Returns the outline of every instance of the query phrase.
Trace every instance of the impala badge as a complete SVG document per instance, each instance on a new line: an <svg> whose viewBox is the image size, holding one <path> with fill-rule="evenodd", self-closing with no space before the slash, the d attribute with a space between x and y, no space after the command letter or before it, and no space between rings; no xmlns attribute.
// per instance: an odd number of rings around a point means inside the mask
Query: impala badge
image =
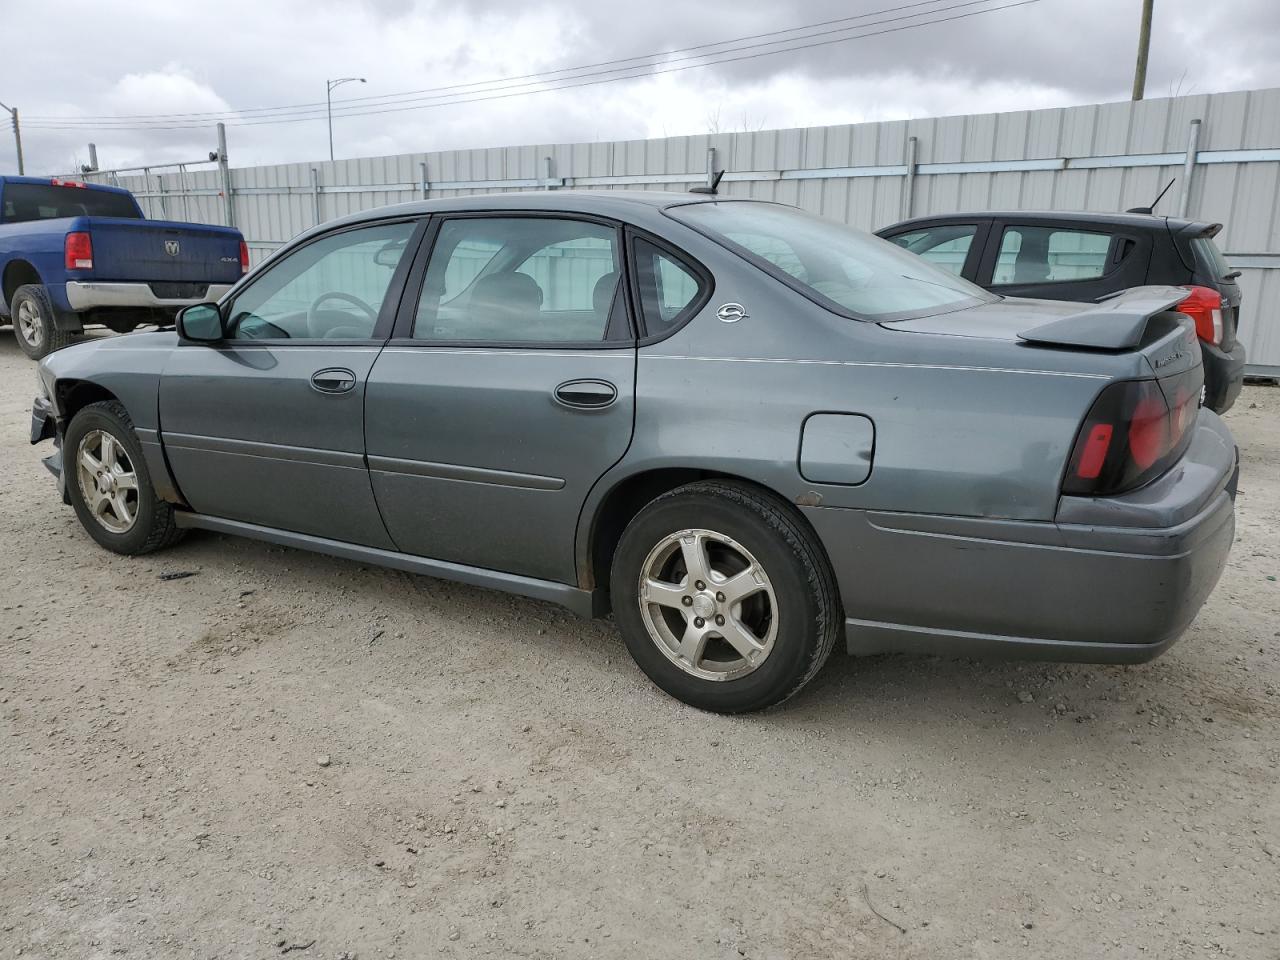
<svg viewBox="0 0 1280 960"><path fill-rule="evenodd" d="M735 323L749 316L746 312L744 306L738 303L731 302L721 305L716 312L717 317L723 322L728 323Z"/></svg>
<svg viewBox="0 0 1280 960"><path fill-rule="evenodd" d="M174 257L178 256L180 252L180 245L178 240L165 240L164 245L165 251L169 256Z"/></svg>

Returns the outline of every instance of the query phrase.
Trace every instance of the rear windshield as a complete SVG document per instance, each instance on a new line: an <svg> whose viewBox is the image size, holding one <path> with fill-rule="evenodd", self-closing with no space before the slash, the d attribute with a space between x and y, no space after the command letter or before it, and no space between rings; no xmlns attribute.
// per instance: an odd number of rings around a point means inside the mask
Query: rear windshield
<svg viewBox="0 0 1280 960"><path fill-rule="evenodd" d="M44 184L9 183L2 187L3 210L0 221L10 223L84 216L127 218L141 218L141 214L132 196L112 191Z"/></svg>
<svg viewBox="0 0 1280 960"><path fill-rule="evenodd" d="M1191 239L1190 244L1197 261L1216 279L1224 279L1231 270L1222 253L1212 238L1207 234Z"/></svg>
<svg viewBox="0 0 1280 960"><path fill-rule="evenodd" d="M999 299L983 289L885 240L787 206L765 202L729 201L682 205L668 211L674 218L716 239L806 296L833 312L859 319L875 321L906 319L945 312Z"/></svg>

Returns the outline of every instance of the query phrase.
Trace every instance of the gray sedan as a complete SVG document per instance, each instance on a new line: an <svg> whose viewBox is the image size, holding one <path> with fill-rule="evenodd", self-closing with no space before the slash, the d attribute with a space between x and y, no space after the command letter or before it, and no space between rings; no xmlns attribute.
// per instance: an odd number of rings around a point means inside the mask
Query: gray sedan
<svg viewBox="0 0 1280 960"><path fill-rule="evenodd" d="M779 204L674 194L544 192L411 203L355 215L301 235L214 303L187 308L174 330L97 340L55 352L41 363L31 441L56 440L48 464L89 535L108 550L137 555L172 544L188 527L231 533L557 602L585 615L613 615L635 661L663 690L702 709L755 710L791 697L816 674L838 641L854 654L896 651L1128 662L1156 657L1184 631L1218 580L1233 538L1237 448L1218 416L1198 406L1203 374L1193 322L1175 310L1187 290L1144 286L1095 305L999 298L886 242Z"/></svg>

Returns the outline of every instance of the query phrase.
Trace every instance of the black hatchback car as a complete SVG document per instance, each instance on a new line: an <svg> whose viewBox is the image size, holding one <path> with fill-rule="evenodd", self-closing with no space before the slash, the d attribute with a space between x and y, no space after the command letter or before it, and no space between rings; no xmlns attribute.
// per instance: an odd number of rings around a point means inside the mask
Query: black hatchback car
<svg viewBox="0 0 1280 960"><path fill-rule="evenodd" d="M1145 285L1188 286L1190 295L1177 309L1195 320L1204 359L1205 405L1221 414L1232 406L1242 387L1246 352L1237 339L1241 295L1236 279L1240 274L1227 265L1213 238L1221 231L1221 224L1138 213L1038 212L952 213L911 219L880 229L877 234L964 278L1001 295L1071 301L1095 301L1128 288Z"/></svg>

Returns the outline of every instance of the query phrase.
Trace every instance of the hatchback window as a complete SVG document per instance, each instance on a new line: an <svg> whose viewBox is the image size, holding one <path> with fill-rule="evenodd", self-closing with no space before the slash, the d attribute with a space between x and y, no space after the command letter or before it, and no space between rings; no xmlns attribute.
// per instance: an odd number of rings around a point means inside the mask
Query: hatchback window
<svg viewBox="0 0 1280 960"><path fill-rule="evenodd" d="M1190 244L1195 255L1215 280L1225 280L1232 271L1220 249L1210 235L1202 235L1191 239Z"/></svg>
<svg viewBox="0 0 1280 960"><path fill-rule="evenodd" d="M923 316L998 299L984 290L884 240L788 206L758 201L716 201L682 205L668 210L672 217L710 236L817 303L840 314L875 321ZM772 256L761 247L761 237L770 241Z"/></svg>
<svg viewBox="0 0 1280 960"><path fill-rule="evenodd" d="M590 342L604 340L620 276L617 253L617 232L613 227L583 221L537 217L450 219L441 226L429 261L413 329L415 340L510 342Z"/></svg>
<svg viewBox="0 0 1280 960"><path fill-rule="evenodd" d="M894 243L954 275L961 275L969 251L977 231L976 224L946 224L913 231L888 238Z"/></svg>
<svg viewBox="0 0 1280 960"><path fill-rule="evenodd" d="M139 219L142 215L132 196L114 191L51 184L9 183L3 187L3 222L18 222L86 216Z"/></svg>
<svg viewBox="0 0 1280 960"><path fill-rule="evenodd" d="M1032 226L1010 226L1003 233L997 262L992 279L992 284L1022 284L1064 282L1099 278L1106 272L1108 252L1112 238L1107 234Z"/></svg>
<svg viewBox="0 0 1280 960"><path fill-rule="evenodd" d="M234 300L229 328L234 339L365 339L371 337L394 272L416 227L412 222L379 225L331 234L304 246L266 269L263 275Z"/></svg>

